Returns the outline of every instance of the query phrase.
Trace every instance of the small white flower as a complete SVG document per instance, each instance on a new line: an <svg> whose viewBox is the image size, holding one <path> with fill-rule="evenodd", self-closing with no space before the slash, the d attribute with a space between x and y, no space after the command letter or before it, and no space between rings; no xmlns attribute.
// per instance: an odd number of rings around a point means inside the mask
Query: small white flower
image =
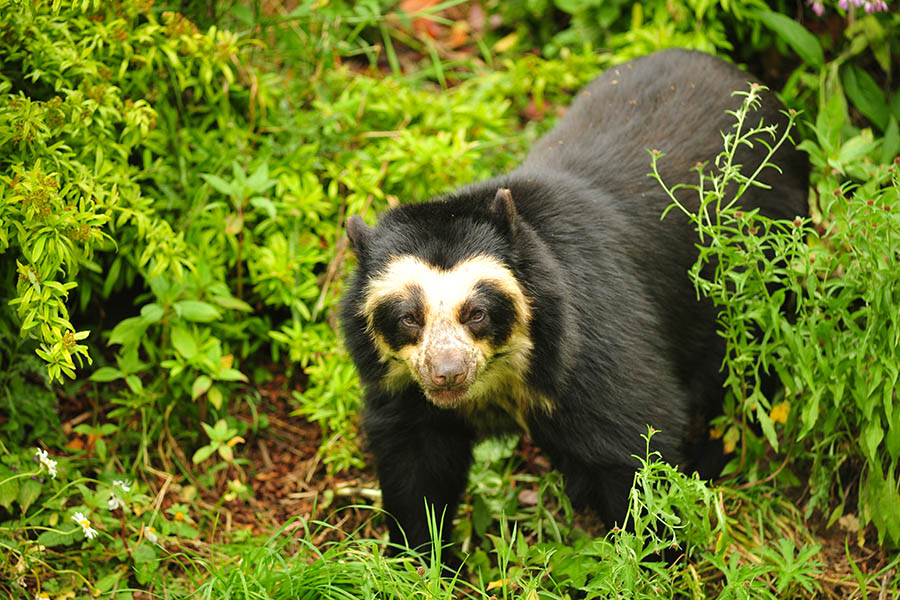
<svg viewBox="0 0 900 600"><path fill-rule="evenodd" d="M119 487L125 492L129 492L131 489L131 482L127 480L113 480L113 486Z"/></svg>
<svg viewBox="0 0 900 600"><path fill-rule="evenodd" d="M35 600L49 600L49 597L50 598L48 594L44 592L39 593L35 594Z"/></svg>
<svg viewBox="0 0 900 600"><path fill-rule="evenodd" d="M46 450L40 449L36 449L36 457L40 462L43 467L46 468L51 477L51 478L55 478L57 474L57 461L50 459L48 454Z"/></svg>
<svg viewBox="0 0 900 600"><path fill-rule="evenodd" d="M123 508L125 505L125 503L113 493L111 491L108 501L108 509L112 512L118 508Z"/></svg>
<svg viewBox="0 0 900 600"><path fill-rule="evenodd" d="M143 526L143 534L146 539L150 542L155 544L158 543L158 537L153 527Z"/></svg>
<svg viewBox="0 0 900 600"><path fill-rule="evenodd" d="M80 512L76 512L72 517L73 522L74 521L79 525L80 525L85 536L89 540L91 540L98 535L98 531L92 528L89 520Z"/></svg>

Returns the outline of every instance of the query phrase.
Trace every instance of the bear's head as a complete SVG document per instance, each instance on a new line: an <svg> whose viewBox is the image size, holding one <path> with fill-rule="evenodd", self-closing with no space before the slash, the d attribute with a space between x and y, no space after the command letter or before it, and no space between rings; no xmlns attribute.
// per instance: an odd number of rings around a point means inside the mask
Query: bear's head
<svg viewBox="0 0 900 600"><path fill-rule="evenodd" d="M405 206L387 213L376 228L369 227L356 215L347 221L348 236L365 275L362 296L356 308L387 372L380 385L394 389L416 382L430 402L441 408L473 408L485 397L506 386L508 396L523 379L533 347L528 331L531 314L530 302L511 268L516 217L510 191L502 188L481 204L450 198L447 202Z"/></svg>

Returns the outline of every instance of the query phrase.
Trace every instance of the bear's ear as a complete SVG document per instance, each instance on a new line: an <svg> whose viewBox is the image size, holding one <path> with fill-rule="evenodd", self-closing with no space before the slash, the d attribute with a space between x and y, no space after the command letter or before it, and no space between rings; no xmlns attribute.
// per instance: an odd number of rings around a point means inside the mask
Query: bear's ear
<svg viewBox="0 0 900 600"><path fill-rule="evenodd" d="M346 222L346 228L349 240L352 248L358 257L362 257L366 252L368 246L374 235L374 229L366 224L360 215L351 215Z"/></svg>
<svg viewBox="0 0 900 600"><path fill-rule="evenodd" d="M506 225L510 234L515 234L516 226L516 211L511 192L509 188L499 188L494 198L491 203L490 210L491 214L500 222Z"/></svg>

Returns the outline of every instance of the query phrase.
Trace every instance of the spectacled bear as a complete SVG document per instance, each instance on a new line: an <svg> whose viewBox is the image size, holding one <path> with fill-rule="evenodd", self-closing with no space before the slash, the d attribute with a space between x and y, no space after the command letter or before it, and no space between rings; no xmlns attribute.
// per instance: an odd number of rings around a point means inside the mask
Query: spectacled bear
<svg viewBox="0 0 900 600"><path fill-rule="evenodd" d="M722 131L731 131L741 98L731 92L747 89L749 75L717 58L694 51L666 50L611 68L584 89L552 130L538 141L518 169L425 203L404 205L386 212L374 228L357 216L349 218L346 229L359 264L341 303L341 320L345 340L366 392L362 424L375 459L385 508L396 520L389 525L392 542L417 547L429 541L425 504L445 518L441 534L446 542L472 459L473 444L484 437L526 431L564 475L572 504L592 506L608 525L622 523L648 424L659 430L651 445L669 462L708 477L718 474L710 462L706 420L719 409L723 395L723 342L716 332L716 312L708 300L699 300L687 273L697 256L695 231L679 210L660 218L670 201L650 173L649 148L665 153L658 166L666 183L696 182L695 163L712 161L722 148ZM773 189L750 188L741 205L777 219L807 215L808 164L804 155L785 144L773 158L783 172L767 168L760 179ZM786 126L782 104L769 92L751 121ZM766 150L758 144L740 149L737 162L753 173ZM682 199L696 208L695 192Z"/></svg>

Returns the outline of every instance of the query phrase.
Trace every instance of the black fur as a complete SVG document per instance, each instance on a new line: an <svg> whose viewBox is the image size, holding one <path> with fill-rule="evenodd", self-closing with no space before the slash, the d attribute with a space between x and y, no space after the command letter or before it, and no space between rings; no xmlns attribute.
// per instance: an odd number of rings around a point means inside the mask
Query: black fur
<svg viewBox="0 0 900 600"><path fill-rule="evenodd" d="M405 295L400 295L383 300L375 309L373 315L373 325L375 330L381 334L392 349L397 350L408 344L413 344L417 342L420 332L419 328L400 325L401 318L408 314L417 324L423 323L422 288L414 287Z"/></svg>
<svg viewBox="0 0 900 600"><path fill-rule="evenodd" d="M734 120L724 112L741 105L731 91L747 89L749 75L716 58L695 52L670 49L611 69L588 86L553 130L541 139L517 170L428 203L405 205L386 213L373 230L357 219L347 225L360 264L342 304L342 322L347 344L367 392L363 424L376 461L386 509L395 516L412 547L428 542L424 500L445 516L444 540L467 478L472 446L482 436L498 433L496 426L433 406L415 384L389 393L377 384L386 371L359 313L366 281L393 257L409 253L444 269L478 253L495 256L511 269L530 301L533 314L529 334L535 345L526 381L555 405L551 413L534 410L526 422L531 435L564 474L572 502L594 507L609 524L623 521L628 495L648 424L661 431L652 442L668 461L713 477L716 468L702 461L709 449L704 422L720 408L723 378L719 370L725 347L715 332L715 313L710 303L698 300L686 273L696 257L696 234L678 210L659 220L669 202L657 183L646 175L651 170L647 148L666 153L659 166L668 184L697 181L690 169L699 161L712 161L723 145L720 131L730 131ZM769 169L761 176L774 190L751 189L743 198L743 206L776 218L807 214L808 165L804 155L786 146L774 157L784 175ZM768 93L758 117L785 126L781 103ZM763 146L741 149L738 160L751 173L763 156ZM391 539L403 541L397 524L391 526ZM689 206L696 199L687 193L683 199Z"/></svg>
<svg viewBox="0 0 900 600"><path fill-rule="evenodd" d="M489 339L494 347L501 347L509 339L515 319L515 310L512 299L504 292L491 282L481 281L476 284L473 295L461 308L459 319L461 323L466 323L475 339ZM475 310L482 310L486 314L480 322L469 322Z"/></svg>

